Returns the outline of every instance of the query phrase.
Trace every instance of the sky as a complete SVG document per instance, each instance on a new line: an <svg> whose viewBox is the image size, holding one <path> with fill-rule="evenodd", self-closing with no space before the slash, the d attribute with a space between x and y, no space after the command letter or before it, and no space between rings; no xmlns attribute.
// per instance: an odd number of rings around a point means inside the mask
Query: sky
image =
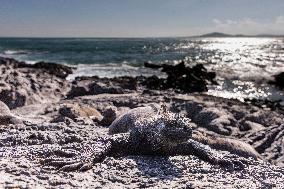
<svg viewBox="0 0 284 189"><path fill-rule="evenodd" d="M187 36L198 35L213 32L221 32L233 34L284 34L284 0L0 0L0 36L5 37L9 36L22 37L156 37Z"/></svg>

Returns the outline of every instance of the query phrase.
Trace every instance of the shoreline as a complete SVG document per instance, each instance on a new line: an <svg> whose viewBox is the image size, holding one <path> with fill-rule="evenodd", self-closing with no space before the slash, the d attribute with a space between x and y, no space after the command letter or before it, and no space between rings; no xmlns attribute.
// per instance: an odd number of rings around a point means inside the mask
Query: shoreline
<svg viewBox="0 0 284 189"><path fill-rule="evenodd" d="M103 77L95 75L87 76L89 75L85 75L73 76L74 72L78 69L77 65L60 64L56 63L42 62L36 62L32 64L27 63L23 61L19 61L12 58L0 57L1 64L6 64L15 67L11 69L25 68L29 68L38 70L40 72L44 72L48 71L51 75L55 74L56 76L64 80L60 82L62 82L70 88L66 89L72 91L69 86L73 83L82 80L86 80L87 83L93 82L97 81L98 82L102 81L104 83L115 82L111 85L120 85L119 78L122 78L122 81L125 82L123 78L130 79L133 85L139 85L135 87L137 87L141 90L147 90L148 86L144 86L143 82L147 83L154 78L153 83L158 82L158 78L163 79L167 78L167 74L161 71L160 68L164 66L160 64L158 69L156 68L152 69L151 66L147 66L148 62L144 67L150 71L150 70L154 71L151 73L159 73L160 76L156 78L157 75L139 75L133 76L127 75L123 75L107 77ZM279 100L275 100L252 98L240 98L242 99L236 98L225 97L221 95L215 95L211 93L208 93L208 90L212 90L212 86L216 85L219 87L220 85L218 84L219 80L217 80L217 83L213 84L208 83L204 84L209 88L203 91L200 91L203 95L208 96L224 99L240 101L242 103L246 103L265 108L271 108L275 110L280 107L282 112L284 105L283 101ZM265 82L274 87L280 86L279 90L281 90L282 78L281 72L279 76L275 75L275 78L279 77L278 80L280 81L269 80ZM186 94L186 91L180 91L176 94ZM59 73L62 68L63 73ZM6 61L10 61L10 63L5 63ZM67 94L66 90L63 96ZM97 64L92 66L97 67ZM148 82L147 80L150 78ZM71 80L70 75L72 78Z"/></svg>
<svg viewBox="0 0 284 189"><path fill-rule="evenodd" d="M277 74L275 73L270 75L264 74L266 75L262 77L258 76L256 78L252 79L246 77L244 78L236 78L236 76L222 73L222 71L213 69L205 63L205 67L209 70L212 70L216 73L218 85L208 85L209 89L207 93L209 95L215 96L223 98L233 99L237 99L243 102L246 101L254 101L256 100L265 102L266 101L273 103L277 103L279 102L282 107L284 104L284 94L283 89L279 88L280 81L276 86L274 82L273 84L274 78ZM68 75L66 79L70 81L70 82L74 81L76 77L87 77L98 76L102 78L106 78L127 77L136 77L141 76L146 77L157 76L160 78L165 78L167 75L158 69L153 69L143 66L143 63L139 66L134 66L130 64L126 63L122 63L118 64L114 63L102 64L76 64L60 63L58 64L73 68L73 73ZM38 62L33 60L33 63L29 63L15 59L16 61L23 62L27 64L34 64ZM0 57L0 58L7 59L11 59L8 57ZM282 73L284 70L279 70L277 73ZM57 64L55 61L51 63ZM176 61L175 64L179 64Z"/></svg>

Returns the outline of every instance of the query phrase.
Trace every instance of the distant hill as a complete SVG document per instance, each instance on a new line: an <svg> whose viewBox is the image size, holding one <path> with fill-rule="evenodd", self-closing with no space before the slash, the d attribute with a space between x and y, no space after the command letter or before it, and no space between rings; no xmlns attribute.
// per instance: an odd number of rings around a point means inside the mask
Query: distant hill
<svg viewBox="0 0 284 189"><path fill-rule="evenodd" d="M238 34L234 35L218 32L211 32L213 33L203 34L205 35L195 36L198 37L284 37L284 35L280 35L266 34L252 35L248 35Z"/></svg>
<svg viewBox="0 0 284 189"><path fill-rule="evenodd" d="M199 36L202 37L233 37L233 35L223 33L217 32L214 32L206 34Z"/></svg>

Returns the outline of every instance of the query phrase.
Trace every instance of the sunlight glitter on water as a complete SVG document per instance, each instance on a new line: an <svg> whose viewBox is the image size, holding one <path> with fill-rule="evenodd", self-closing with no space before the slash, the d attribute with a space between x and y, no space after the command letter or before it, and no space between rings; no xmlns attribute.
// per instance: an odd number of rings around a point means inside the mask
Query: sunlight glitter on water
<svg viewBox="0 0 284 189"><path fill-rule="evenodd" d="M269 38L219 38L215 39L210 39L212 40L207 39L208 44L204 45L203 48L204 49L216 52L210 58L212 62L216 62L220 63L221 62L227 64L233 62L232 66L240 64L252 64L256 66L260 66L264 67L268 66L271 61L278 64L278 61L283 61L284 56L283 53L283 42L281 39ZM237 66L236 69L240 69ZM282 43L279 45L275 44Z"/></svg>
<svg viewBox="0 0 284 189"><path fill-rule="evenodd" d="M221 81L218 86L209 86L209 90L208 90L207 94L220 97L232 99L237 99L241 101L244 101L244 99L265 99L269 98L272 101L276 101L280 100L284 101L284 96L283 92L279 91L274 87L272 86L268 86L267 84L257 85L254 83L249 81L231 80L224 80L226 81Z"/></svg>
<svg viewBox="0 0 284 189"><path fill-rule="evenodd" d="M221 97L238 99L242 101L246 98L253 99L253 98L257 99L284 100L283 93L274 87L267 85L267 81L273 79L273 75L278 72L284 71L284 50L283 39L269 38L217 38L212 39L205 39L209 44L204 45L203 48L211 51L215 51L215 54L207 59L211 60L210 68L218 73L219 77L227 79L219 81L219 86L210 86L209 88L208 94Z"/></svg>
<svg viewBox="0 0 284 189"><path fill-rule="evenodd" d="M131 76L137 76L142 75L149 76L154 74L159 76L164 75L157 70L146 69L143 65L144 62L151 62L157 64L177 64L183 60L190 65L197 63L201 63L210 71L216 72L217 80L220 85L216 86L209 86L209 94L230 98L266 98L275 99L282 95L281 91L266 83L273 79L273 75L284 71L284 38L248 38L238 37L236 38L168 38L122 39L0 39L0 56L9 57L32 63L39 61L55 62L66 64L76 65L78 69L71 75L67 78L71 79L77 76L91 76L96 75L102 77L111 77L128 75Z"/></svg>

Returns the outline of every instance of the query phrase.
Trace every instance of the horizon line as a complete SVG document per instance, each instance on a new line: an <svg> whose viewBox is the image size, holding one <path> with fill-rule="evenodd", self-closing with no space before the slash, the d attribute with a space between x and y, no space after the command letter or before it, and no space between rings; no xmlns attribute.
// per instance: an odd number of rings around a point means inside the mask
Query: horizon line
<svg viewBox="0 0 284 189"><path fill-rule="evenodd" d="M218 32L211 32L207 33L198 35L180 36L176 35L178 36L127 36L129 37L123 36L80 36L37 36L0 36L0 38L68 38L82 38L89 39L93 38L110 39L132 39L159 38L192 38L205 37L206 35L219 33L217 34L225 35L223 36L216 36L219 37L260 37L264 36L279 37L284 37L284 34L234 34ZM215 37L213 36L208 36L207 37Z"/></svg>

